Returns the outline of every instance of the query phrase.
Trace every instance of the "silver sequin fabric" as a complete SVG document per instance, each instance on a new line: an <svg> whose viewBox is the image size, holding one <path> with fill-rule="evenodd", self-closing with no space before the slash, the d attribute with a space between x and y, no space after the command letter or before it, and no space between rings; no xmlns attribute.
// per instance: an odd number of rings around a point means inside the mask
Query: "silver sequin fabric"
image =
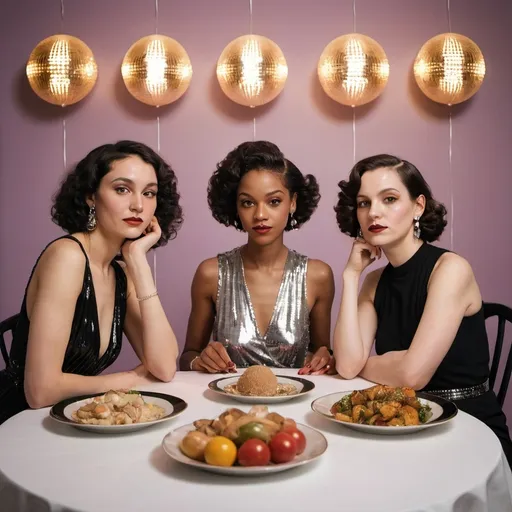
<svg viewBox="0 0 512 512"><path fill-rule="evenodd" d="M246 367L252 365L263 365L275 367L290 367L299 368L303 366L310 342L309 321L309 314L306 283L308 258L292 250L289 250L273 314L266 333L259 332L249 291L246 283L240 247L218 255L218 288L216 304L216 316L213 329L213 339L223 343L232 361L239 367Z"/></svg>

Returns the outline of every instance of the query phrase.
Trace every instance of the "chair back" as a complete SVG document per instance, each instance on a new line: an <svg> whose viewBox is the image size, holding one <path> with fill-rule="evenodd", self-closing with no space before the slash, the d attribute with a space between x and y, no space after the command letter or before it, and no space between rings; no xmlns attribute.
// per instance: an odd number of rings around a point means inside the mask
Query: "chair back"
<svg viewBox="0 0 512 512"><path fill-rule="evenodd" d="M9 354L7 350L6 342L5 341L4 334L10 331L13 333L18 321L19 313L8 318L0 323L0 351L5 362L6 368L9 363Z"/></svg>
<svg viewBox="0 0 512 512"><path fill-rule="evenodd" d="M496 315L498 319L498 326L495 347L491 367L489 381L490 389L494 389L495 384L503 350L506 323L512 323L512 309L502 304L494 303L483 303L485 320ZM512 341L509 347L503 375L497 395L498 401L502 407L503 406L507 392L512 371Z"/></svg>

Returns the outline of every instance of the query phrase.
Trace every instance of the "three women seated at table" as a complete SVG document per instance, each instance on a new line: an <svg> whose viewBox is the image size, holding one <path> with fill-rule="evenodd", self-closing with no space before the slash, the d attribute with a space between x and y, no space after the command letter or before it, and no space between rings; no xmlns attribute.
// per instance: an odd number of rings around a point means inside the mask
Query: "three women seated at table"
<svg viewBox="0 0 512 512"><path fill-rule="evenodd" d="M336 216L341 232L356 238L343 273L342 299L334 334L335 363L329 350L330 318L334 289L332 271L326 263L308 258L284 246L284 233L308 222L320 199L317 181L312 175L305 175L271 142L245 142L229 153L218 165L209 182L208 201L215 220L247 233L247 244L200 263L192 284L192 304L185 347L180 359L180 369L212 373L232 371L253 364L299 368L301 374L337 373L349 379L359 375L373 382L424 389L456 401L460 408L487 423L499 438L510 462L512 447L504 415L492 390L488 390L489 352L480 292L469 263L458 255L431 245L446 227L444 206L433 199L429 186L414 165L387 154L361 160L353 168L347 181L341 181ZM171 380L176 369L177 342L161 305L146 257L147 250L163 245L175 235L182 221L175 173L156 153L142 144L124 141L96 148L69 173L56 197L52 212L54 221L70 234L51 243L38 258L27 287L11 350L11 365L0 373L0 423L25 408L47 406L67 397L120 388L141 387L150 379ZM118 357L124 331L142 364L131 371L99 376ZM358 294L360 274L384 252L389 264L368 274ZM374 342L378 356L369 356Z"/></svg>

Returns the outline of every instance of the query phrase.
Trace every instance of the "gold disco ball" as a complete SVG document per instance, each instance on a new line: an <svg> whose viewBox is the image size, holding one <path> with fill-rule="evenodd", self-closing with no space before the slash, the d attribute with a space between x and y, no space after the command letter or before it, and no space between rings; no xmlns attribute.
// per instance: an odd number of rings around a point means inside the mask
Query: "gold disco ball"
<svg viewBox="0 0 512 512"><path fill-rule="evenodd" d="M96 82L98 70L92 51L84 42L73 36L59 34L46 38L37 45L30 55L26 68L26 73L31 87L38 96L49 103L62 106L71 105L83 99L92 89Z"/></svg>
<svg viewBox="0 0 512 512"><path fill-rule="evenodd" d="M266 104L276 98L283 89L288 75L288 67L284 56L278 45L266 37L257 35L244 35L230 42L224 49L219 58L217 65L217 77L222 91L233 101L244 106L254 107Z"/></svg>
<svg viewBox="0 0 512 512"><path fill-rule="evenodd" d="M188 55L182 45L170 37L155 34L141 38L130 47L123 60L121 69L124 82L130 94L140 101L148 105L159 107L174 102L182 96L189 86L192 78L192 66Z"/></svg>
<svg viewBox="0 0 512 512"><path fill-rule="evenodd" d="M334 100L342 104L354 107L368 103L378 97L386 86L389 75L389 64L384 50L376 41L369 37L358 33L353 33L338 37L329 43L324 49L318 62L317 70L320 82L325 93Z"/></svg>
<svg viewBox="0 0 512 512"><path fill-rule="evenodd" d="M433 101L448 105L460 103L467 100L477 92L483 82L485 74L485 63L483 55L479 47L470 39L462 35L454 33L445 33L433 37L422 46L415 60L414 67L414 74L416 82L424 94Z"/></svg>

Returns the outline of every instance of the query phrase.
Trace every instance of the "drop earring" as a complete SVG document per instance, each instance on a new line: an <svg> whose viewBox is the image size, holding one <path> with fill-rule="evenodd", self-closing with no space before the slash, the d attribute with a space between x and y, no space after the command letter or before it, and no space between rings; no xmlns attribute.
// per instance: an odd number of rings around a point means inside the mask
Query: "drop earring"
<svg viewBox="0 0 512 512"><path fill-rule="evenodd" d="M414 236L416 239L420 239L421 232L419 220L420 220L420 216L415 216L414 219Z"/></svg>
<svg viewBox="0 0 512 512"><path fill-rule="evenodd" d="M297 220L295 219L293 215L294 215L292 211L290 214L290 225L292 229L296 229L297 224Z"/></svg>
<svg viewBox="0 0 512 512"><path fill-rule="evenodd" d="M97 221L95 207L93 204L90 208L86 227L87 231L91 232L95 230L97 225Z"/></svg>

